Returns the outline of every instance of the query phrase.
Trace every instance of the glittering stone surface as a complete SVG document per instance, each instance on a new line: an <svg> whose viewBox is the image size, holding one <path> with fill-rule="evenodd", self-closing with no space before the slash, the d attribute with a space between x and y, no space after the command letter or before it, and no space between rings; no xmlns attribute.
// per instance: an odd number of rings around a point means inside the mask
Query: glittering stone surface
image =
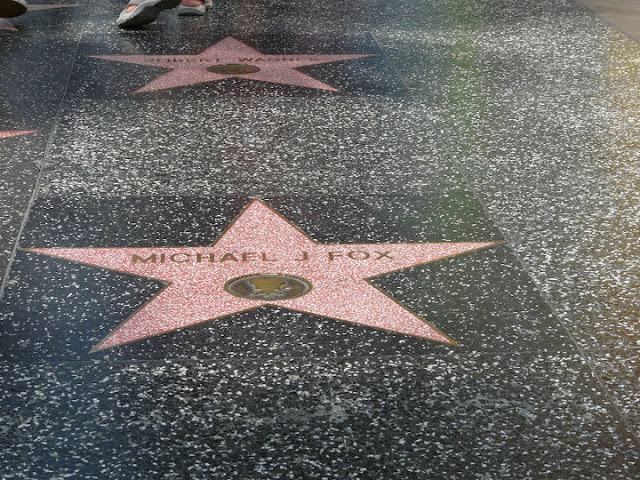
<svg viewBox="0 0 640 480"><path fill-rule="evenodd" d="M69 8L78 7L78 4L40 4L28 3L28 12L36 12L49 10L53 10L65 8ZM4 18L0 18L0 31L20 32L20 30L11 20Z"/></svg>
<svg viewBox="0 0 640 480"><path fill-rule="evenodd" d="M0 139L8 138L16 136L24 135L37 132L37 130L23 131L15 130L17 131L0 131Z"/></svg>
<svg viewBox="0 0 640 480"><path fill-rule="evenodd" d="M0 271L5 273L16 247L15 240L23 223L30 204L42 164L47 145L48 135L55 113L55 108L50 101L23 100L10 95L0 98L0 111L2 115L0 122Z"/></svg>
<svg viewBox="0 0 640 480"><path fill-rule="evenodd" d="M89 363L52 365L22 364L2 371L7 389L0 394L4 415L2 429L16 446L2 450L3 469L22 478L45 478L52 472L91 479L104 478L105 473L116 478L162 478L168 476L199 478L379 478L467 478L476 471L487 478L568 478L633 478L635 470L627 441L616 424L608 426L610 406L605 395L593 393L589 385L590 373L577 355L552 356L479 354L467 356L385 358L359 357L329 361L279 360L196 362Z"/></svg>
<svg viewBox="0 0 640 480"><path fill-rule="evenodd" d="M287 479L291 478L346 479L628 479L640 477L639 415L640 277L639 77L640 51L624 0L606 3L620 20L604 15L600 0L397 1L373 0L312 2L220 0L207 16L186 19L169 10L145 28L123 31L114 25L122 0L87 0L74 7L29 12L0 27L0 132L34 132L0 136L0 253L3 274L0 318L0 476L10 479ZM283 245L303 232L307 247L358 245L432 245L501 242L451 257L366 276L366 286L457 342L453 345L334 318L310 308L289 308L311 300L316 272L238 271L222 284L251 273L309 280L311 292L218 317L219 305L205 305L212 320L90 352L123 322L155 304L168 283L166 278L51 253L137 251L147 248L183 253L229 237L240 258L256 233ZM333 89L249 79L259 66L226 60L209 73L227 78L135 93L169 70L103 58L191 59L230 37L267 58L337 56L339 61L290 69ZM228 237L247 205L269 206L243 235ZM376 306L347 280L337 290L353 293L352 315ZM272 228L271 210L293 230ZM192 291L209 286L197 278ZM337 304L329 294L324 309Z"/></svg>

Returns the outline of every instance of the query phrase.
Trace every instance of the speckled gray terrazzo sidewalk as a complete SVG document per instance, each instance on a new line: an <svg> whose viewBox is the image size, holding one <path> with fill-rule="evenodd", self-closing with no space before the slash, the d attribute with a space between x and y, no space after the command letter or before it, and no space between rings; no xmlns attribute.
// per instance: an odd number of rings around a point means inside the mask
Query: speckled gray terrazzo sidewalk
<svg viewBox="0 0 640 480"><path fill-rule="evenodd" d="M123 2L91 0L60 9L34 11L0 25L0 86L14 94L0 99L0 131L39 130L31 134L0 139L2 153L0 266L8 266L0 309L0 478L15 479L568 479L630 479L640 476L639 292L640 280L638 117L640 46L576 1L220 1L208 16L186 19L165 11L156 23L136 31L119 31L113 22ZM91 353L98 343L142 308L160 300L166 284L151 275L141 276L38 254L35 248L100 249L205 247L221 239L256 197L315 243L339 245L341 262L366 260L346 252L360 244L418 244L430 242L499 242L492 247L376 276L369 285L459 343L455 346L276 305L263 306ZM133 94L168 70L97 58L101 56L195 56L230 37L285 64L293 55L366 54L370 57L300 68L307 75L339 90L335 92L287 84L282 69L272 82L251 81L250 75ZM241 250L224 253L235 261L260 255ZM337 302L328 288L325 302ZM364 303L354 295L353 309Z"/></svg>
<svg viewBox="0 0 640 480"><path fill-rule="evenodd" d="M59 478L103 478L106 471L113 478L285 478L540 478L632 478L634 471L626 440L622 442L618 426L603 427L610 415L606 397L577 388L591 374L577 355L537 356L449 355L439 358L357 358L316 361L140 362L128 364L99 363L20 366L5 376L10 392L3 395L7 416L2 429L12 437L12 445L3 455L4 471L23 472L13 478L47 478L48 472L57 472ZM546 385L542 391L531 388L533 384Z"/></svg>

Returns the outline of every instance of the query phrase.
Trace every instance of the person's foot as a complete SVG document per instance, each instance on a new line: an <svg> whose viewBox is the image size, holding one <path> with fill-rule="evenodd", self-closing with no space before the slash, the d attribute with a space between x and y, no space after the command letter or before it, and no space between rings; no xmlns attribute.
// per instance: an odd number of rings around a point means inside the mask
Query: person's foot
<svg viewBox="0 0 640 480"><path fill-rule="evenodd" d="M153 22L163 10L175 8L180 2L180 0L130 0L126 8L120 14L116 22L119 27L125 28L148 24Z"/></svg>
<svg viewBox="0 0 640 480"><path fill-rule="evenodd" d="M23 14L27 11L27 2L24 0L0 0L0 18L9 18L16 17Z"/></svg>
<svg viewBox="0 0 640 480"><path fill-rule="evenodd" d="M178 15L187 16L196 16L205 15L210 8L212 8L213 3L212 0L182 0L178 8Z"/></svg>

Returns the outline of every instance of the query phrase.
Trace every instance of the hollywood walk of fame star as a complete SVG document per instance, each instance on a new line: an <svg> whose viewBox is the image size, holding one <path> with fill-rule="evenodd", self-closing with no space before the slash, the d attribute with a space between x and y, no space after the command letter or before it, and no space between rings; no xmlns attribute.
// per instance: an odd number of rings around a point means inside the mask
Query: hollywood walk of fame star
<svg viewBox="0 0 640 480"><path fill-rule="evenodd" d="M29 4L27 14L28 12L37 11L65 8L69 8L79 6L76 4L56 4L58 5L50 4ZM12 22L4 18L0 18L0 30L15 31L19 30L14 26Z"/></svg>
<svg viewBox="0 0 640 480"><path fill-rule="evenodd" d="M363 244L318 244L261 201L253 200L212 245L200 247L122 248L31 248L25 250L162 281L167 285L98 344L92 351L105 349L267 305L273 305L288 309L455 345L454 341L373 285L369 280L377 276L491 246L498 242L466 242Z"/></svg>
<svg viewBox="0 0 640 480"><path fill-rule="evenodd" d="M169 71L133 93L141 93L222 80L232 78L238 78L285 85L289 85L337 92L337 89L297 70L301 67L376 56L376 54L314 55L267 55L231 37L227 37L197 55L109 55L89 56L93 58L157 67L169 68Z"/></svg>
<svg viewBox="0 0 640 480"><path fill-rule="evenodd" d="M24 135L38 132L38 130L27 130L23 131L0 131L0 139L9 138L11 137Z"/></svg>

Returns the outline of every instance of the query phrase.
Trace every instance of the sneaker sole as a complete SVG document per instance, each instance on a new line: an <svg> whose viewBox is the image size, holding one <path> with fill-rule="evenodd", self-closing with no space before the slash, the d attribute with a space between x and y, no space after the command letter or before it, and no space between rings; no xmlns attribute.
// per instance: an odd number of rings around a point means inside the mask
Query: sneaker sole
<svg viewBox="0 0 640 480"><path fill-rule="evenodd" d="M207 11L206 7L202 6L198 7L191 7L180 5L178 8L177 14L181 16L201 16L206 15Z"/></svg>
<svg viewBox="0 0 640 480"><path fill-rule="evenodd" d="M121 14L117 21L117 25L121 27L129 27L149 24L153 22L163 10L175 8L180 2L180 0L163 0L155 1L144 1L139 4L137 8L128 14Z"/></svg>
<svg viewBox="0 0 640 480"><path fill-rule="evenodd" d="M27 11L27 7L25 4L15 1L10 1L8 2L3 2L0 6L0 18L11 18L19 16L23 14Z"/></svg>

